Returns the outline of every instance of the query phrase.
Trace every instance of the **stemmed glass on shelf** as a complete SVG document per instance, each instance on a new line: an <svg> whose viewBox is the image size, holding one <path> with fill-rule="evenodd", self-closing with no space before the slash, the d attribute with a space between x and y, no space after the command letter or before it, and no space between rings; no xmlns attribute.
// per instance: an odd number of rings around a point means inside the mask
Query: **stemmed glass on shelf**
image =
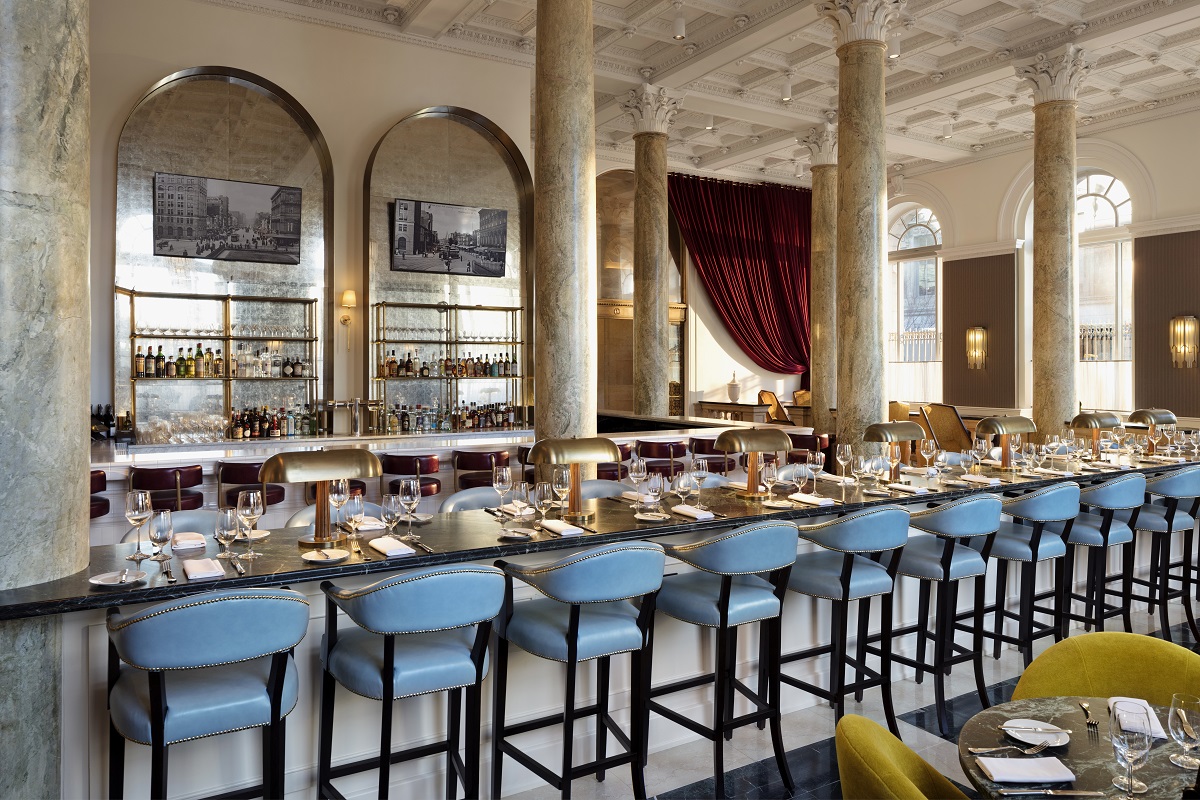
<svg viewBox="0 0 1200 800"><path fill-rule="evenodd" d="M1174 754L1169 758L1174 765L1194 771L1200 768L1200 759L1191 753L1200 747L1200 698L1189 694L1177 693L1172 696L1171 708L1169 713L1168 728L1173 738L1185 751L1181 754Z"/></svg>
<svg viewBox="0 0 1200 800"><path fill-rule="evenodd" d="M342 522L341 509L345 504L349 496L349 487L348 480L344 478L340 478L329 481L329 501L336 508L335 527L340 527Z"/></svg>
<svg viewBox="0 0 1200 800"><path fill-rule="evenodd" d="M222 559L230 559L234 556L228 551L228 546L236 540L238 532L238 518L236 509L231 508L218 509L214 529L214 538L221 547L221 551L215 558Z"/></svg>
<svg viewBox="0 0 1200 800"><path fill-rule="evenodd" d="M264 512L262 492L258 490L244 490L239 493L237 508L237 514L245 530L247 542L247 549L239 558L250 560L258 558L261 554L253 550L253 530L255 525Z"/></svg>
<svg viewBox="0 0 1200 800"><path fill-rule="evenodd" d="M702 502L702 492L705 483L710 474L707 460L699 457L694 457L692 463L691 473L695 481L697 499L695 507L699 510L706 510Z"/></svg>
<svg viewBox="0 0 1200 800"><path fill-rule="evenodd" d="M153 512L148 530L150 543L155 546L155 551L150 560L162 563L169 562L171 557L163 552L164 546L169 543L173 534L171 510L159 509Z"/></svg>
<svg viewBox="0 0 1200 800"><path fill-rule="evenodd" d="M647 465L645 459L635 455L630 461L629 472L629 478L634 483L636 496L635 503L629 507L636 511L641 509L642 504L641 491L641 484L647 479L648 475Z"/></svg>
<svg viewBox="0 0 1200 800"><path fill-rule="evenodd" d="M150 556L141 550L141 530L146 521L150 519L152 511L150 493L144 490L135 490L127 493L125 514L129 523L135 526L137 533L137 549L125 559L139 563Z"/></svg>
<svg viewBox="0 0 1200 800"><path fill-rule="evenodd" d="M1146 762L1153 740L1150 720L1145 710L1140 704L1119 701L1113 704L1110 726L1111 740L1118 765L1125 767L1126 774L1115 777L1112 782L1114 786L1126 792L1126 800L1131 800L1134 794L1147 792L1147 786L1134 778L1133 772Z"/></svg>
<svg viewBox="0 0 1200 800"><path fill-rule="evenodd" d="M400 502L406 512L407 528L405 540L412 541L419 539L412 533L412 526L416 509L421 501L421 488L419 478L400 478L399 493ZM504 467L505 471L510 468Z"/></svg>

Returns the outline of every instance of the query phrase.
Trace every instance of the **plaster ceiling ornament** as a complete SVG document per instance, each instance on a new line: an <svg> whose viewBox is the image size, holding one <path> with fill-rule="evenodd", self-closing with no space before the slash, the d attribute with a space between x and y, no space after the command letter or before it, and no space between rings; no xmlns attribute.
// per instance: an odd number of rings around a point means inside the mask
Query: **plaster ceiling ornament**
<svg viewBox="0 0 1200 800"><path fill-rule="evenodd" d="M683 48L685 55L691 56L695 53L697 49L697 44L690 42L685 44Z"/></svg>
<svg viewBox="0 0 1200 800"><path fill-rule="evenodd" d="M685 95L683 92L645 83L640 88L630 90L620 105L633 122L635 133L667 133Z"/></svg>
<svg viewBox="0 0 1200 800"><path fill-rule="evenodd" d="M1024 79L1032 88L1034 104L1057 101L1075 102L1081 83L1091 69L1091 65L1085 61L1083 50L1075 45L1067 45L1047 53L1039 53L1031 59L1015 62L1014 67L1018 78Z"/></svg>
<svg viewBox="0 0 1200 800"><path fill-rule="evenodd" d="M809 149L810 157L811 166L833 165L837 163L837 132L835 127L832 123L828 122L821 126L810 129L808 134L799 142Z"/></svg>
<svg viewBox="0 0 1200 800"><path fill-rule="evenodd" d="M391 23L395 23L398 21L400 14L398 9L390 6L384 8L382 13L386 22Z"/></svg>
<svg viewBox="0 0 1200 800"><path fill-rule="evenodd" d="M816 5L817 12L834 22L837 30L837 46L856 41L875 41L886 44L888 29L898 21L901 11L905 8L906 0L826 0Z"/></svg>

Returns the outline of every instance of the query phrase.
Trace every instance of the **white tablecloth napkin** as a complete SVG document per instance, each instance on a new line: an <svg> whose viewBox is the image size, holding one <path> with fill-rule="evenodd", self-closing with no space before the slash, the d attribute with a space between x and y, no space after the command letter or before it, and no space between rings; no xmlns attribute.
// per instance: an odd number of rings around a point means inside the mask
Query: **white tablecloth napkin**
<svg viewBox="0 0 1200 800"><path fill-rule="evenodd" d="M713 519L715 516L711 511L698 509L694 506L686 504L678 504L670 509L673 513L677 513L697 520L704 520Z"/></svg>
<svg viewBox="0 0 1200 800"><path fill-rule="evenodd" d="M800 503L812 506L832 506L836 502L831 498L822 497L812 494L798 492L788 495L788 499Z"/></svg>
<svg viewBox="0 0 1200 800"><path fill-rule="evenodd" d="M1039 474L1051 475L1061 477L1073 477L1075 472L1063 470L1057 470L1043 467L1039 467L1033 471Z"/></svg>
<svg viewBox="0 0 1200 800"><path fill-rule="evenodd" d="M1129 703L1141 707L1146 713L1150 721L1151 733L1154 738L1163 739L1168 738L1166 733L1158 719L1154 710L1145 700L1126 697L1115 696L1108 699L1108 707L1111 715L1114 703L1119 702Z"/></svg>
<svg viewBox="0 0 1200 800"><path fill-rule="evenodd" d="M527 504L514 502L505 504L499 507L499 510L514 516L520 516L531 515L536 513L535 509L531 506Z"/></svg>
<svg viewBox="0 0 1200 800"><path fill-rule="evenodd" d="M823 472L818 475L818 479L832 482L840 484L851 485L855 482L853 476L839 476L831 474L827 472Z"/></svg>
<svg viewBox="0 0 1200 800"><path fill-rule="evenodd" d="M1001 481L999 478L981 475L965 474L957 479L969 483L989 486L1000 485Z"/></svg>
<svg viewBox="0 0 1200 800"><path fill-rule="evenodd" d="M207 544L206 538L201 534L197 532L178 532L173 535L171 542L171 546L173 550L179 550L197 548L204 548Z"/></svg>
<svg viewBox="0 0 1200 800"><path fill-rule="evenodd" d="M928 488L899 483L888 484L888 488L897 491L913 494L925 494L929 492Z"/></svg>
<svg viewBox="0 0 1200 800"><path fill-rule="evenodd" d="M364 516L356 529L360 531L373 530L382 530L387 528L386 524L380 519L370 516Z"/></svg>
<svg viewBox="0 0 1200 800"><path fill-rule="evenodd" d="M639 501L643 503L651 502L653 500L645 493L640 494L634 491L624 491L621 496L625 499L632 501Z"/></svg>
<svg viewBox="0 0 1200 800"><path fill-rule="evenodd" d="M187 580L193 580L221 577L225 575L224 569L220 563L214 559L208 558L194 559L184 560L182 564Z"/></svg>
<svg viewBox="0 0 1200 800"><path fill-rule="evenodd" d="M1187 458L1173 456L1161 455L1151 455L1146 457L1146 460L1156 461L1166 463L1182 463L1187 461Z"/></svg>
<svg viewBox="0 0 1200 800"><path fill-rule="evenodd" d="M1002 461L1000 460L988 458L980 459L980 465L992 466L997 467L1002 466Z"/></svg>
<svg viewBox="0 0 1200 800"><path fill-rule="evenodd" d="M1068 782L1075 780L1076 775L1057 758L1052 757L1027 758L976 757L978 767L995 783L1027 783L1034 784Z"/></svg>
<svg viewBox="0 0 1200 800"><path fill-rule="evenodd" d="M545 520L541 523L542 527L563 536L575 536L583 533L582 529L560 520Z"/></svg>
<svg viewBox="0 0 1200 800"><path fill-rule="evenodd" d="M415 554L415 550L411 547L390 536L383 536L370 540L369 545L374 549L389 558L398 556Z"/></svg>

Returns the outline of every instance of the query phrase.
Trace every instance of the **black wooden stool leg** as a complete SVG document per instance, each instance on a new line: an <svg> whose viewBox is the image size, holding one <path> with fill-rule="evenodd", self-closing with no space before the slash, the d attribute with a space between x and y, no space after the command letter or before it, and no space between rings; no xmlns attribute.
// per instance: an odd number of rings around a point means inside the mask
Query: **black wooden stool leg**
<svg viewBox="0 0 1200 800"><path fill-rule="evenodd" d="M1032 646L1033 596L1035 589L1035 582L1037 562L1023 562L1020 567L1020 589L1018 631L1019 648L1023 661L1024 667L1028 667L1032 660Z"/></svg>
<svg viewBox="0 0 1200 800"><path fill-rule="evenodd" d="M561 795L562 800L570 800L572 784L571 773L573 762L573 733L575 718L575 703L577 668L577 660L573 657L568 661L567 668L563 723L563 741L562 762L560 775L562 780Z"/></svg>
<svg viewBox="0 0 1200 800"><path fill-rule="evenodd" d="M768 674L768 691L760 696L767 700L772 712L770 719L773 750L783 782L789 794L795 793L795 785L787 762L782 733L780 704L781 700L781 683L782 617L775 618L761 623L760 635L767 642L766 659L760 662L760 669Z"/></svg>
<svg viewBox="0 0 1200 800"><path fill-rule="evenodd" d="M1133 633L1133 628L1131 618L1131 610L1133 587L1133 574L1136 551L1135 546L1136 540L1122 546L1122 563L1121 576L1122 598L1122 618L1124 626L1126 632Z"/></svg>
<svg viewBox="0 0 1200 800"><path fill-rule="evenodd" d="M972 645L974 653L973 666L977 690L983 708L989 708L991 704L986 691L986 681L983 669L984 627L984 612L986 592L986 574L974 578L975 600L972 615L973 624L972 637Z"/></svg>
<svg viewBox="0 0 1200 800"><path fill-rule="evenodd" d="M465 774L463 778L463 787L466 800L474 800L479 797L480 762L480 738L482 695L481 684L476 683L466 689L466 719L464 727L465 747Z"/></svg>
<svg viewBox="0 0 1200 800"><path fill-rule="evenodd" d="M948 732L950 725L945 699L945 671L943 667L947 657L947 639L953 640L953 610L949 605L950 594L948 584L940 583L937 587L934 650L933 662L935 666L934 674L935 704L939 728L943 735Z"/></svg>
<svg viewBox="0 0 1200 800"><path fill-rule="evenodd" d="M727 679L725 684L726 694L724 705L724 716L721 721L722 725L727 725L734 717L735 696L734 681L736 677L737 647L737 627L731 627L727 629L728 635L728 642L726 652L727 662L725 667ZM727 727L724 732L725 741L731 741L733 736L733 728Z"/></svg>
<svg viewBox="0 0 1200 800"><path fill-rule="evenodd" d="M995 637L993 641L993 658L999 659L1001 655L1002 643L1000 637L1003 633L1004 627L1004 613L1007 591L1007 583L1008 561L1000 558L997 562L995 593L994 633Z"/></svg>
<svg viewBox="0 0 1200 800"><path fill-rule="evenodd" d="M493 700L492 755L491 796L497 798L501 797L502 781L503 753L501 745L504 739L505 722L506 681L508 661L508 641L503 638L497 638L495 672L493 679Z"/></svg>
<svg viewBox="0 0 1200 800"><path fill-rule="evenodd" d="M325 797L325 787L331 779L330 774L332 759L332 745L334 718L334 693L336 689L336 684L334 678L328 670L323 670L321 693L321 702L319 726L318 761L318 797Z"/></svg>
<svg viewBox="0 0 1200 800"><path fill-rule="evenodd" d="M719 733L713 739L714 777L716 797L721 798L727 797L724 778L723 757L724 738L720 733L726 718L725 704L728 698L727 686L728 678L727 668L729 643L728 630L719 628L715 632L716 644L713 702L714 700L713 729Z"/></svg>
<svg viewBox="0 0 1200 800"><path fill-rule="evenodd" d="M899 739L900 735L893 705L891 671L891 657L893 598L893 594L889 592L882 596L880 654L880 664L881 688L885 714L889 730Z"/></svg>
<svg viewBox="0 0 1200 800"><path fill-rule="evenodd" d="M869 622L871 598L864 598L858 602L858 615L857 632L855 682L856 688L854 696L856 702L861 703L863 699L863 671L866 660L869 631Z"/></svg>
<svg viewBox="0 0 1200 800"><path fill-rule="evenodd" d="M122 800L124 787L125 740L110 721L109 734L109 797L115 800Z"/></svg>
<svg viewBox="0 0 1200 800"><path fill-rule="evenodd" d="M608 716L609 704L610 658L606 656L599 659L597 665L597 706L596 729L596 759L598 763L603 761L606 755L608 732L606 721ZM596 780L602 782L605 778L605 768L599 767L596 774Z"/></svg>
<svg viewBox="0 0 1200 800"><path fill-rule="evenodd" d="M167 757L168 747L163 744L153 744L152 749L151 780L150 792L152 800L158 800L167 798Z"/></svg>
<svg viewBox="0 0 1200 800"><path fill-rule="evenodd" d="M462 692L461 688L449 690L447 698L447 735L446 770L446 800L453 800L457 797L458 779L455 761L455 756L459 750L461 719L461 704Z"/></svg>
<svg viewBox="0 0 1200 800"><path fill-rule="evenodd" d="M848 620L848 602L836 600L832 602L833 619L831 628L832 640L832 647L830 655L830 691L836 720L840 720L844 713L845 697L845 679Z"/></svg>
<svg viewBox="0 0 1200 800"><path fill-rule="evenodd" d="M1183 605L1190 630L1194 639L1200 642L1200 630L1197 629L1197 625L1192 605L1191 578L1191 571L1193 543L1193 530L1189 529L1184 533L1183 552L1183 561L1181 569L1181 601Z"/></svg>
<svg viewBox="0 0 1200 800"><path fill-rule="evenodd" d="M631 655L631 690L630 735L631 750L636 756L630 761L632 783L636 800L645 800L646 794L644 772L648 748L648 690L649 678L647 666L649 660L645 651L634 651Z"/></svg>
<svg viewBox="0 0 1200 800"><path fill-rule="evenodd" d="M1169 535L1154 533L1158 567L1158 605L1160 629L1159 634L1165 641L1172 642L1170 627L1168 599L1169 595L1170 575L1170 539Z"/></svg>
<svg viewBox="0 0 1200 800"><path fill-rule="evenodd" d="M931 582L926 580L919 580L918 609L916 639L916 655L915 660L921 663L925 663L926 645L928 634L928 627L926 622L929 618ZM914 681L919 684L923 682L925 670L917 667Z"/></svg>

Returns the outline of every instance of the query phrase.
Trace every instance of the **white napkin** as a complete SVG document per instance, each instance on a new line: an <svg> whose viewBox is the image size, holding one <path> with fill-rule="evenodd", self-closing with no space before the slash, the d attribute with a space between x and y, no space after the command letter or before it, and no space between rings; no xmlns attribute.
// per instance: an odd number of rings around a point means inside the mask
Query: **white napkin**
<svg viewBox="0 0 1200 800"><path fill-rule="evenodd" d="M624 491L621 496L625 499L632 501L638 501L644 503L651 502L652 498L648 495L644 493L640 494L634 491Z"/></svg>
<svg viewBox="0 0 1200 800"><path fill-rule="evenodd" d="M1040 474L1052 475L1062 477L1073 477L1075 472L1063 470L1056 470L1043 467L1039 467L1033 471Z"/></svg>
<svg viewBox="0 0 1200 800"><path fill-rule="evenodd" d="M929 492L928 488L899 483L888 484L888 488L897 491L913 494L925 494Z"/></svg>
<svg viewBox="0 0 1200 800"><path fill-rule="evenodd" d="M368 530L379 530L386 529L387 526L380 519L370 516L364 516L357 526L357 530L361 531Z"/></svg>
<svg viewBox="0 0 1200 800"><path fill-rule="evenodd" d="M182 564L187 580L193 580L220 577L225 575L224 569L219 562L211 558L194 559L184 560Z"/></svg>
<svg viewBox="0 0 1200 800"><path fill-rule="evenodd" d="M747 485L744 481L740 482L731 481L726 484L727 486L735 489L746 490ZM766 485L760 485L757 491L763 492L767 491Z"/></svg>
<svg viewBox="0 0 1200 800"><path fill-rule="evenodd" d="M1146 701L1140 699L1125 697L1115 696L1108 699L1108 707L1111 715L1113 709L1114 703L1119 702L1129 703L1142 708L1146 713L1150 721L1151 733L1154 738L1162 739L1166 739L1167 735L1157 717L1156 713Z"/></svg>
<svg viewBox="0 0 1200 800"><path fill-rule="evenodd" d="M195 532L178 532L173 535L171 542L171 546L172 550L178 550L196 548L202 548L207 545L207 541L202 534Z"/></svg>
<svg viewBox="0 0 1200 800"><path fill-rule="evenodd" d="M1029 783L1034 784L1068 782L1074 781L1076 776L1058 758L1051 756L1036 758L1018 758L977 757L976 762L982 772L992 781L998 783Z"/></svg>
<svg viewBox="0 0 1200 800"><path fill-rule="evenodd" d="M1000 485L1001 481L999 478L980 475L966 474L957 479L964 482L989 486Z"/></svg>
<svg viewBox="0 0 1200 800"><path fill-rule="evenodd" d="M369 545L374 549L389 558L398 556L415 554L415 550L409 546L390 536L382 536L369 541Z"/></svg>
<svg viewBox="0 0 1200 800"><path fill-rule="evenodd" d="M1187 458L1173 456L1161 455L1151 455L1146 457L1146 460L1157 461L1167 463L1183 463L1187 461Z"/></svg>
<svg viewBox="0 0 1200 800"><path fill-rule="evenodd" d="M914 467L906 466L900 468L900 473L933 477L937 475L937 470L932 467Z"/></svg>
<svg viewBox="0 0 1200 800"><path fill-rule="evenodd" d="M823 472L818 475L818 480L824 480L840 484L850 485L854 483L854 478L851 476L839 476L831 474L827 472Z"/></svg>
<svg viewBox="0 0 1200 800"><path fill-rule="evenodd" d="M812 494L802 493L798 492L787 496L788 499L800 503L813 506L833 506L835 501L831 498L822 497Z"/></svg>
<svg viewBox="0 0 1200 800"><path fill-rule="evenodd" d="M542 527L563 536L573 536L582 534L583 530L560 520L542 520Z"/></svg>
<svg viewBox="0 0 1200 800"><path fill-rule="evenodd" d="M676 513L699 520L704 520L713 519L715 516L711 511L698 509L694 506L683 504L679 504L669 509L674 513Z"/></svg>
<svg viewBox="0 0 1200 800"><path fill-rule="evenodd" d="M986 458L985 459L981 459L979 463L982 465L993 466L997 467L1002 466L1002 461L996 459Z"/></svg>
<svg viewBox="0 0 1200 800"><path fill-rule="evenodd" d="M536 513L534 508L530 505L523 503L519 503L514 502L500 506L499 510L514 516L518 516L531 515Z"/></svg>

